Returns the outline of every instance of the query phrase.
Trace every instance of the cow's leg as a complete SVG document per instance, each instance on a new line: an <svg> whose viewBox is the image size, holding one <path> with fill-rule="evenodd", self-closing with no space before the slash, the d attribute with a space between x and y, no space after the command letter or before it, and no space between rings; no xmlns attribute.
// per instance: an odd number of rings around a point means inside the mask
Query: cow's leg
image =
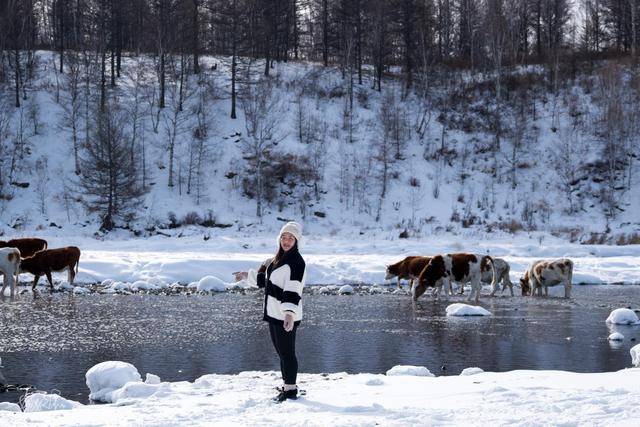
<svg viewBox="0 0 640 427"><path fill-rule="evenodd" d="M410 292L413 288L414 284L414 278L410 278L409 283L409 290Z"/></svg>
<svg viewBox="0 0 640 427"><path fill-rule="evenodd" d="M68 268L68 283L72 286L75 276L74 264L71 264Z"/></svg>
<svg viewBox="0 0 640 427"><path fill-rule="evenodd" d="M418 285L412 288L412 296L413 300L417 300L419 296L420 296L425 292L426 288L426 284L419 283Z"/></svg>
<svg viewBox="0 0 640 427"><path fill-rule="evenodd" d="M32 286L32 290L36 290L35 289L39 280L40 275L34 275L34 280Z"/></svg>
<svg viewBox="0 0 640 427"><path fill-rule="evenodd" d="M52 278L51 273L52 272L48 271L45 273L50 286L51 290L53 290L53 282Z"/></svg>
<svg viewBox="0 0 640 427"><path fill-rule="evenodd" d="M571 289L572 285L570 281L569 280L565 280L564 286L565 292L565 298L569 299L571 296Z"/></svg>
<svg viewBox="0 0 640 427"><path fill-rule="evenodd" d="M460 283L460 289L459 293L460 295L464 295L464 283L460 282L459 285Z"/></svg>
<svg viewBox="0 0 640 427"><path fill-rule="evenodd" d="M400 289L402 288L401 284L401 280L399 276L398 275L397 282L397 288Z"/></svg>
<svg viewBox="0 0 640 427"><path fill-rule="evenodd" d="M548 288L549 288L546 284L544 287L544 296L547 297L548 297Z"/></svg>
<svg viewBox="0 0 640 427"><path fill-rule="evenodd" d="M8 274L4 273L2 273L3 275L3 284L2 288L0 292L0 297L4 297L4 293L7 283L7 278Z"/></svg>

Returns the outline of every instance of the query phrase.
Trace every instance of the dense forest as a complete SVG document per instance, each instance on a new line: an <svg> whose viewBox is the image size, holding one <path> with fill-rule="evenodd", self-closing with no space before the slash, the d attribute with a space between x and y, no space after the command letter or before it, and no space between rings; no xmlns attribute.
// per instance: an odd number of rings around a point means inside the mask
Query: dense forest
<svg viewBox="0 0 640 427"><path fill-rule="evenodd" d="M298 216L316 213L332 191L321 172L325 165L319 140L367 149L369 162L338 174L336 196L342 208L359 210L378 223L386 208L400 210L388 196L392 180L406 177L408 224L415 228L420 204L414 188L429 185L429 199L438 199L444 169L463 187L472 170L487 175L493 193L495 185L537 193L545 190L524 186L522 176L532 163L524 160L533 140L544 139L539 130L541 117L557 137L552 150L557 162L538 169L555 171L557 191L567 202L561 209L567 216L591 210L592 198L610 227L634 194L640 129L640 78L637 67L640 0L161 0L0 0L0 198L10 202L19 190L19 164L30 155L29 135L37 134L44 108L32 95L45 89L62 109L60 126L72 145L74 176L71 184L91 196L81 199L66 191L57 199L62 207L75 202L98 214L103 230L129 222L137 202L149 189L152 147L145 147L145 133L162 134L162 173L166 175L166 188L184 190L199 204L208 185L203 169L212 150L208 141L216 131L238 128L240 165L223 172L243 196L255 201L255 217L262 217L267 206L279 210L290 204ZM459 191L455 196L461 205L447 213L451 221L468 225L489 223L477 213L483 210L512 212L495 220L507 228L535 227L534 213L547 218L553 207L529 204L523 198L501 201ZM308 113L313 99L339 100L340 130L324 136L320 112ZM433 171L426 180L417 173L401 175L402 162L417 149ZM34 190L44 212L48 193L41 158L33 161ZM279 142L290 139L313 147L302 156L273 149ZM302 78L290 79L278 72L278 65L313 64ZM290 113L291 131L279 129L283 93L297 106ZM51 52L50 78L44 88L37 74L46 67L38 51ZM212 115L211 101L224 109L224 118ZM475 166L477 159L492 159L487 167ZM466 142L451 138L454 131L467 136ZM585 176L596 177L595 183L585 187ZM308 189L293 188L292 182L303 182ZM357 137L364 127L372 138ZM579 144L587 135L593 144Z"/></svg>

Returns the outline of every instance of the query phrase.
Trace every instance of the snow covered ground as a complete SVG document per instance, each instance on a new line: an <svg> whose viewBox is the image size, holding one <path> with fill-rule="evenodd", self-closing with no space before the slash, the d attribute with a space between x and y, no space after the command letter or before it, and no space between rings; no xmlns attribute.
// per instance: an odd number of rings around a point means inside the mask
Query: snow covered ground
<svg viewBox="0 0 640 427"><path fill-rule="evenodd" d="M299 425L325 426L330 425L559 425L638 425L640 421L640 369L631 368L609 373L576 373L557 371L514 371L501 373L481 372L472 369L459 376L433 377L418 369L395 369L401 375L335 373L329 374L301 374L298 382L307 394L297 400L278 404L269 401L279 380L279 374L272 372L244 372L237 375L205 375L192 382L164 383L129 383L121 389L113 404L77 406L66 404L71 409L22 413L2 412L2 420L12 426L41 425L78 425L87 426L110 425ZM41 397L35 395L34 402L42 403Z"/></svg>
<svg viewBox="0 0 640 427"><path fill-rule="evenodd" d="M307 284L384 284L385 265L398 261L407 255L428 255L438 253L465 251L489 254L507 259L511 266L511 279L516 284L526 268L536 259L567 257L575 262L573 284L586 283L590 284L609 283L640 284L640 245L614 246L573 244L548 236L541 238L526 235L497 237L480 235L462 236L436 236L420 239L395 239L387 235L370 233L361 236L356 230L333 236L320 233L306 233L301 251L307 263ZM115 234L102 241L90 236L39 235L48 239L50 248L71 245L79 246L82 251L79 274L76 280L82 283L94 283L109 279L124 282L146 281L161 286L178 282L185 284L196 282L206 276L212 276L226 283L233 282L233 272L254 267L275 252L277 228L260 233L221 230L205 241L200 228L181 230L182 238L158 236L142 239L133 239ZM66 272L53 277L66 280ZM27 282L32 276L25 274L20 279Z"/></svg>

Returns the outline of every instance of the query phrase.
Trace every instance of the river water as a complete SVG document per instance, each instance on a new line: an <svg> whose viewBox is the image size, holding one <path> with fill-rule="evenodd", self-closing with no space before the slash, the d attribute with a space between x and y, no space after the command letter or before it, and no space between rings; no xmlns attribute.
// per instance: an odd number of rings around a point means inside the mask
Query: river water
<svg viewBox="0 0 640 427"><path fill-rule="evenodd" d="M439 302L425 296L415 304L408 295L390 293L373 295L365 293L347 296L307 293L303 296L305 317L296 337L300 372L362 372L383 373L398 364L427 366L435 375L458 375L465 367L479 367L487 371L506 371L518 369L547 369L587 372L616 371L630 366L629 349L640 341L640 326L611 326L604 323L611 310L622 307L640 308L640 286L599 285L595 286L574 286L570 302L558 297L540 298L507 297L481 298L481 305L494 314L487 317L452 318L445 315L445 307L452 302L464 302L461 297ZM13 300L0 300L0 354L3 366L0 371L8 383L30 384L41 390L59 392L63 397L87 403L89 391L85 383L85 373L91 366L106 360L121 360L135 364L143 377L147 372L159 375L163 381L194 380L202 375L212 373L231 374L249 370L279 370L278 360L270 342L266 323L261 322L263 293L254 291L246 293L224 293L212 295L110 295L94 294L79 296L66 293L26 293ZM606 340L612 331L622 332L626 339L617 345ZM18 401L20 393L0 393L0 401Z"/></svg>

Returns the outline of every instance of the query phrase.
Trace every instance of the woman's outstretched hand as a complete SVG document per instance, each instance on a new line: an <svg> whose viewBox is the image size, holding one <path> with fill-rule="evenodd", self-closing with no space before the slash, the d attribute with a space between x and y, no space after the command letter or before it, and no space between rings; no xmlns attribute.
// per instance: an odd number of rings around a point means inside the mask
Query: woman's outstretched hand
<svg viewBox="0 0 640 427"><path fill-rule="evenodd" d="M293 313L287 312L286 314L285 312L284 325L283 323L284 329L287 333L288 332L292 331L294 326L294 317Z"/></svg>

